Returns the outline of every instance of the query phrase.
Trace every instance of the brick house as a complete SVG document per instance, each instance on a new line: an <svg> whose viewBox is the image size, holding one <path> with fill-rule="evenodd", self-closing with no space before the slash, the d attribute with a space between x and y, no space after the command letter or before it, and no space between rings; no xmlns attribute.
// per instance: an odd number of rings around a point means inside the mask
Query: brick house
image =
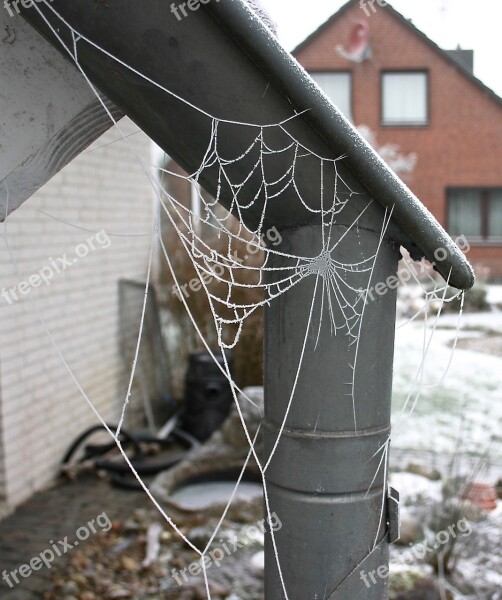
<svg viewBox="0 0 502 600"><path fill-rule="evenodd" d="M465 235L470 243L469 260L478 267L486 267L494 280L502 277L502 99L473 75L473 52L465 50L444 51L392 7L351 0L307 38L292 53L346 116L357 127L369 128L380 146L396 144L405 156L416 155L416 164L406 180L410 188L426 205L452 236Z"/></svg>

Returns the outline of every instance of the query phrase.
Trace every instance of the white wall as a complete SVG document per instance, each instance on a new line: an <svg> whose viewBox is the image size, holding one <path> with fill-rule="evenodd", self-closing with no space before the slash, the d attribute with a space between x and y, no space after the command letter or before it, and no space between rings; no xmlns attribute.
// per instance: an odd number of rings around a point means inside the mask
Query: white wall
<svg viewBox="0 0 502 600"><path fill-rule="evenodd" d="M15 301L10 292L0 298L0 511L10 510L52 479L64 452L75 436L96 420L55 351L36 314L36 306L81 385L107 419L117 421L125 377L118 350L118 307L117 280L122 277L144 281L146 277L154 210L151 185L125 142L110 143L121 137L114 127L89 149L83 153L7 219L5 230L0 223L0 234L5 234L19 269L17 274L11 260L4 239L0 239L0 289L9 290L51 264L51 260L66 254L71 261L76 258L77 247L82 254L94 235L94 250L51 279L49 285L42 284L23 295L17 290L19 300ZM151 141L141 132L128 137L128 141L148 163L151 159ZM120 125L127 135L136 131L137 127L125 119ZM82 231L63 222L68 222L91 231ZM103 229L107 233L97 236L93 233Z"/></svg>

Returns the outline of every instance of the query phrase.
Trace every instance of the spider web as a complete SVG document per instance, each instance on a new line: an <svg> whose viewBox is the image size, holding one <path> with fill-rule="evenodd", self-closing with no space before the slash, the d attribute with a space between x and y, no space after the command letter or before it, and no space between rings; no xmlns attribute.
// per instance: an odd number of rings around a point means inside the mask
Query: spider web
<svg viewBox="0 0 502 600"><path fill-rule="evenodd" d="M265 475L274 456L287 422L306 352L316 350L323 327L328 327L332 336L346 336L350 354L346 357L354 376L347 384L347 395L352 406L354 430L357 434L355 373L362 365L358 364L359 348L365 313L376 264L393 212L384 211L374 249L369 254L362 251L349 262L340 258L340 249L350 231L360 235L359 223L373 201L363 202L343 234L335 236L334 231L358 196L340 174L339 164L343 157L334 159L321 156L304 145L289 132L287 124L300 116L295 114L285 121L264 125L229 121L207 113L163 87L164 92L192 107L207 118L209 135L202 161L194 173L182 174L165 166L160 167L161 177L152 176L152 167L137 154L104 103L103 107L120 133L120 140L128 146L151 183L162 212L194 269L210 310L222 362L218 360L190 309L157 218L154 224L146 279L145 298L135 353L119 423L115 431L110 430L91 398L87 395L58 346L42 315L34 308L55 350L81 394L114 441L135 477L158 511L177 534L203 560L217 535L233 501L250 460L254 460L261 474L267 515L270 523L272 517ZM201 341L231 385L234 402L249 446L249 452L229 500L208 543L201 549L184 534L135 470L121 444L120 435L126 418L141 345L147 295L156 244L160 247L166 265L190 320ZM234 382L225 350L232 350L238 345L245 322L258 310L271 304L307 278L315 278L311 304L306 307L307 320L292 387L276 440L266 460L261 460L256 451L256 443L260 430L251 437L239 399L253 403ZM267 211L279 201L286 190L293 190L304 209L319 225L322 238L319 251L301 256L288 253L280 246L265 245L262 241L267 232ZM413 412L423 387L424 364L443 304L454 300L457 295L448 297L448 285L438 286L435 278L428 276L434 288L427 293L426 305L408 320L414 321L435 302L440 302L431 334L427 337L427 319L424 319L424 339L423 358L402 411L403 419ZM159 84L120 61L72 28L47 2L43 3L71 34L72 46L67 47L58 31L35 4L35 8L72 59L97 97L102 100L79 62L79 43L85 41L160 89ZM306 196L299 181L303 161L315 162L319 175L319 201ZM197 196L198 211L170 192L164 181L165 176L190 183ZM382 470L386 482L390 437L376 454L378 466L368 489L368 494ZM229 134L249 141L248 145L234 156L228 156L221 141ZM213 198L202 192L201 185L208 170L217 173L217 186ZM269 528L284 596L288 598L288 582L284 580L274 530ZM271 157L282 157L287 167L279 177L269 177L268 166ZM259 204L261 213L254 226L249 226L244 216L248 209ZM244 245L262 258L258 261L238 255L239 244ZM261 300L247 301L241 291L257 291ZM211 597L207 568L201 559L207 597ZM379 527L368 556L376 549L380 533ZM382 518L388 491L384 488L381 504ZM284 140L279 147L272 145L271 138ZM227 199L225 211L220 207L223 196ZM358 569L356 565L339 587ZM218 287L208 284L209 279L218 282Z"/></svg>

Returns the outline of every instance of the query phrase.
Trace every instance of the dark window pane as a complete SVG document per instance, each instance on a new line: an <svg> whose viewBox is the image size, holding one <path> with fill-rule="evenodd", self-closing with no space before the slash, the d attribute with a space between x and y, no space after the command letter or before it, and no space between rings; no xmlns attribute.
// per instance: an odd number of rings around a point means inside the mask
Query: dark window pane
<svg viewBox="0 0 502 600"><path fill-rule="evenodd" d="M482 237L482 217L481 194L481 190L454 190L449 192L448 205L448 217L449 233L452 235L464 235L474 237Z"/></svg>
<svg viewBox="0 0 502 600"><path fill-rule="evenodd" d="M488 228L489 229L488 233L489 237L493 237L502 238L502 190L495 190L490 192L489 201Z"/></svg>

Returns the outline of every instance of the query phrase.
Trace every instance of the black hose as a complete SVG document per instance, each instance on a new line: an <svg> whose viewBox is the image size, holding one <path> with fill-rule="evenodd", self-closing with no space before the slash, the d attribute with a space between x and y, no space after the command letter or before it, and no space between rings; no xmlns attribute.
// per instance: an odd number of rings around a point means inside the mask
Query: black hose
<svg viewBox="0 0 502 600"><path fill-rule="evenodd" d="M69 448L64 456L61 464L63 468L68 465L70 461L83 442L89 437L100 430L107 430L103 424L93 426L86 430L80 435L76 439ZM116 446L115 442L98 446L86 446L83 458L79 459L78 463L81 463L99 454L103 454ZM143 455L139 442L129 433L123 429L120 434L119 439L126 444L132 446L134 450L134 460L139 460ZM116 429L116 426L107 424L107 427L112 431Z"/></svg>
<svg viewBox="0 0 502 600"><path fill-rule="evenodd" d="M135 435L129 433L125 430L121 431L119 438L124 445L129 445L135 450L130 462L137 474L144 476L155 475L176 465L184 458L189 451L200 444L198 440L188 433L180 429L174 429L167 438L161 439L147 433ZM78 460L78 464L90 459L94 459L94 466L96 470L104 470L110 473L110 481L114 486L130 490L142 490L141 486L134 476L128 463L123 459L119 461L98 458L116 447L115 441L102 444L87 444L84 449L84 456ZM141 443L156 444L162 448L171 445L175 441L179 442L186 450L168 460L160 461L147 461L141 447ZM104 425L99 424L91 427L82 433L72 444L66 453L62 461L62 472L84 441L96 432L106 429ZM106 426L113 431L117 427L110 425Z"/></svg>
<svg viewBox="0 0 502 600"><path fill-rule="evenodd" d="M142 440L151 443L159 443L162 447L172 443L174 438L185 446L186 450L179 455L164 461L146 461L143 456L139 459L132 459L131 464L136 472L140 475L155 475L172 467L177 464L183 459L187 452L199 443L190 434L178 429L174 429L166 439L162 440L154 437L146 436ZM131 472L129 464L124 461L117 462L112 460L103 459L101 460L96 460L95 465L98 470L106 470L114 473L127 474Z"/></svg>

